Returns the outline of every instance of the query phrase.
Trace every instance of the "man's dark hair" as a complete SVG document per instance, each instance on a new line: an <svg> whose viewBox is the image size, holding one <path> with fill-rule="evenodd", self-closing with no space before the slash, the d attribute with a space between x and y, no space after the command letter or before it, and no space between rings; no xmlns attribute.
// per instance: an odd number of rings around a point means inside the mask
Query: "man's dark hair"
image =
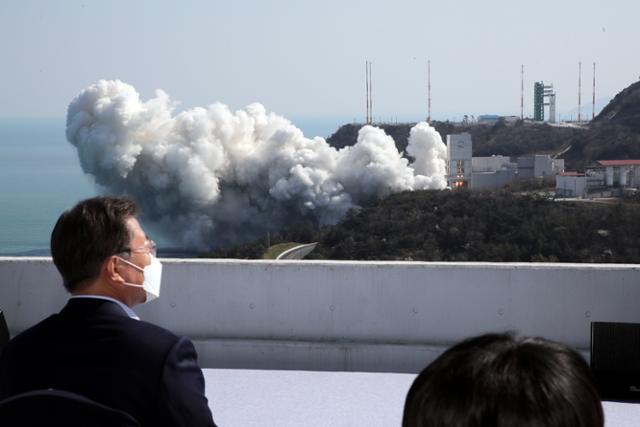
<svg viewBox="0 0 640 427"><path fill-rule="evenodd" d="M65 288L70 292L78 290L89 280L96 278L99 274L102 263L107 257L127 250L132 236L126 224L126 218L136 215L137 209L135 202L129 198L98 197L80 201L76 206L62 214L55 225L51 235L51 252L54 262L62 277Z"/></svg>
<svg viewBox="0 0 640 427"><path fill-rule="evenodd" d="M513 334L488 334L466 340L450 348L423 370L413 383L408 393L404 409L403 427L474 427L489 426L504 427L509 426L540 427L602 427L604 423L602 406L589 368L584 359L574 350L564 345L540 338L514 338Z"/></svg>

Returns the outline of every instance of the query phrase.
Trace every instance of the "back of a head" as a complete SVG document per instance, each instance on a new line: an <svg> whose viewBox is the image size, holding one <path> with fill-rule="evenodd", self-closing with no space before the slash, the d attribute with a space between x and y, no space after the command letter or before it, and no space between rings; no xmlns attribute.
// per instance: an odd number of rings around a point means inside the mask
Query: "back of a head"
<svg viewBox="0 0 640 427"><path fill-rule="evenodd" d="M487 334L464 341L450 348L432 363L417 377L408 393L404 410L403 427L432 427L449 426L453 427L508 426L541 427L603 427L604 419L601 403L589 367L577 352L564 345L539 338L516 338L511 334Z"/></svg>
<svg viewBox="0 0 640 427"><path fill-rule="evenodd" d="M85 282L94 278L98 275L102 262L109 256L124 250L128 246L131 236L130 231L126 224L126 219L136 214L137 209L133 200L127 198L105 197L96 197L81 201L71 209L62 214L55 225L51 235L51 252L54 263L61 274L66 288L71 292L75 291Z"/></svg>

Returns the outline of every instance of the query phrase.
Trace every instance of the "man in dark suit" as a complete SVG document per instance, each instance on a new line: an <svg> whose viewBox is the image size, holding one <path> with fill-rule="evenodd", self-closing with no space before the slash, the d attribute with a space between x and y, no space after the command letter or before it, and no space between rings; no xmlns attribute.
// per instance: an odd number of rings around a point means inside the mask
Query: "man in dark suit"
<svg viewBox="0 0 640 427"><path fill-rule="evenodd" d="M204 391L204 380L193 344L187 337L179 337L158 326L139 320L131 307L157 297L160 290L161 265L155 257L155 244L148 239L135 217L137 208L132 200L121 198L93 198L81 202L60 216L51 235L51 254L71 297L63 309L12 339L3 352L0 361L0 400L30 390L53 388L78 393L99 403L130 413L143 427L178 426L215 426Z"/></svg>

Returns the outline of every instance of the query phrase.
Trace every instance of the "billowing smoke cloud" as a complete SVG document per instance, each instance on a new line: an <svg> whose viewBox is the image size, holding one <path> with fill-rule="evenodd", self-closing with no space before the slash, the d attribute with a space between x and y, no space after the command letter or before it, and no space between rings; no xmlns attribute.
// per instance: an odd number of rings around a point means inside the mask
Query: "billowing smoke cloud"
<svg viewBox="0 0 640 427"><path fill-rule="evenodd" d="M285 118L266 111L262 105L256 103L234 113L221 103L173 114L175 105L166 93L158 89L154 98L144 102L133 87L122 82L102 80L82 91L68 106L66 137L77 148L82 168L109 193L131 195L140 205L146 218L160 224L171 240L185 248L209 248L248 240L307 217L323 224L336 223L349 209L367 201L399 191L445 187L445 147L438 133L426 123L419 123L411 131L407 153L416 160L411 164L399 153L392 138L376 127L363 126L354 145L337 151L321 137L310 139Z"/></svg>

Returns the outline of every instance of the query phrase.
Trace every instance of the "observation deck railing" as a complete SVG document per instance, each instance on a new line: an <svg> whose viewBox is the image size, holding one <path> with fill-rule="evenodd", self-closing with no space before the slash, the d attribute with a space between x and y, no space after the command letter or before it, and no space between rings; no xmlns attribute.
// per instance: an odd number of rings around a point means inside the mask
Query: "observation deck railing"
<svg viewBox="0 0 640 427"><path fill-rule="evenodd" d="M640 265L588 264L368 262L259 261L184 259L165 259L161 294L159 300L134 308L140 317L194 339L202 368L280 369L416 373L449 345L466 337L490 331L513 330L523 334L541 336L568 344L587 354L590 340L590 321L640 322ZM20 258L0 257L0 309L4 311L12 334L16 334L61 308L68 298L51 258Z"/></svg>

